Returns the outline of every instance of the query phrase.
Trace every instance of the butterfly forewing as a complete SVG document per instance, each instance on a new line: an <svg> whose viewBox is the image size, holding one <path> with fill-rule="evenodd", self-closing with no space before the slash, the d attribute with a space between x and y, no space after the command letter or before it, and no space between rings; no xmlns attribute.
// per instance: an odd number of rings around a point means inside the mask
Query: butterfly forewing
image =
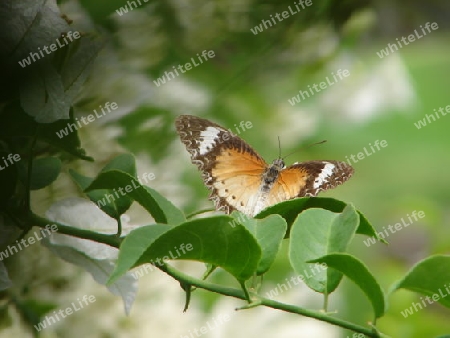
<svg viewBox="0 0 450 338"><path fill-rule="evenodd" d="M214 201L217 210L224 210L227 214L236 209L248 214L254 208L255 200L261 181L261 176L267 166L264 160L245 142L237 136L224 128L207 120L188 115L182 115L176 119L176 129L191 156L192 161L202 172L204 183L211 191L210 199Z"/></svg>
<svg viewBox="0 0 450 338"><path fill-rule="evenodd" d="M280 163L285 164L280 158L269 165L244 141L228 130L208 120L189 115L182 115L176 119L176 129L191 156L191 160L201 170L205 184L211 191L210 199L214 201L217 210L224 210L227 214L236 209L247 215L254 216L267 207L283 201L302 196L315 196L321 191L333 188L349 179L353 173L353 168L345 163L336 161L312 161L297 163L287 168L281 168Z"/></svg>

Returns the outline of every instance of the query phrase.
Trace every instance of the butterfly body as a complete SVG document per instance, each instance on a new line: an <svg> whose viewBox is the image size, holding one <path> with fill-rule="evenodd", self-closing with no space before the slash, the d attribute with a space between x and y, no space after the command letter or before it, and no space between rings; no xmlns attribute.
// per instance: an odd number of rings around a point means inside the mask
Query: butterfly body
<svg viewBox="0 0 450 338"><path fill-rule="evenodd" d="M191 156L191 161L197 165L202 174L205 185L211 190L210 199L214 201L217 210L224 210L227 214L234 210L238 210L247 215L254 216L267 207L289 199L305 196L316 196L318 192L335 187L350 178L353 172L353 168L344 162L332 161L311 161L294 164L286 168L284 161L280 158L276 159L269 165L245 142L230 131L208 120L189 115L180 115L176 121L176 129Z"/></svg>

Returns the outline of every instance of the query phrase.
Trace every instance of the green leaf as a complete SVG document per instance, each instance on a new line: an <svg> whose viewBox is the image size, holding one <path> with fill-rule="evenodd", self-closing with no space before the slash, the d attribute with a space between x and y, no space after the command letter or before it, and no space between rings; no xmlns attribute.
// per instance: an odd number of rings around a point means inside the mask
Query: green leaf
<svg viewBox="0 0 450 338"><path fill-rule="evenodd" d="M289 247L289 256L290 262L296 273L300 275L311 275L313 268L307 262L332 253L340 252L344 252L354 235L359 223L359 216L352 205L348 205L341 213L334 213L328 210L313 208L307 210L300 214L294 222L292 226ZM343 275L339 272L331 269L323 270L321 271L316 271L313 276L310 276L303 281L312 289L318 292L328 294L334 291L339 284Z"/></svg>
<svg viewBox="0 0 450 338"><path fill-rule="evenodd" d="M331 198L315 197L307 197L303 198L298 198L279 203L264 210L254 218L263 218L271 214L278 214L286 220L288 227L288 237L289 235L290 229L294 221L299 213L310 208L320 208L339 213L348 205L342 201ZM357 211L360 219L360 223L356 233L373 237L385 243L387 242L380 237L373 227L361 212Z"/></svg>
<svg viewBox="0 0 450 338"><path fill-rule="evenodd" d="M261 257L261 250L256 240L241 223L231 227L232 218L227 216L217 216L215 217L198 219L184 223L165 232L155 240L154 237L149 238L143 237L141 231L149 231L137 229L131 232L128 236L132 236L130 240L124 240L120 248L118 266L110 278L110 283L127 269L146 263L160 264L167 260L173 259L194 260L215 265L221 267L241 281L248 279L255 273ZM134 238L136 237L145 238L147 242ZM138 250L134 247L139 244Z"/></svg>
<svg viewBox="0 0 450 338"><path fill-rule="evenodd" d="M30 185L30 190L38 190L43 188L49 185L56 180L60 173L62 164L59 158L53 157L47 157L43 158L34 159L32 165L32 171ZM22 182L26 182L28 179L27 171L28 173L28 165L25 161L21 161L18 166L19 170L19 176Z"/></svg>
<svg viewBox="0 0 450 338"><path fill-rule="evenodd" d="M110 170L99 174L95 180L84 190L88 192L97 189L118 189L125 190L128 196L133 199L145 208L153 217L157 223L162 223L174 225L184 222L185 218L184 214L169 201L154 190L146 186L141 185L137 179L126 173L116 170Z"/></svg>
<svg viewBox="0 0 450 338"><path fill-rule="evenodd" d="M384 293L381 287L374 277L368 269L365 264L364 264L354 256L344 253L333 253L308 262L315 263L323 263L327 264L328 268L332 268L341 272L359 286L369 299L373 307L376 319L384 315L386 307Z"/></svg>
<svg viewBox="0 0 450 338"><path fill-rule="evenodd" d="M135 158L132 154L124 153L126 154L121 154L117 156L114 158L102 168L101 173L106 172L112 170L116 170L127 173L128 174L134 177L136 177L136 169Z"/></svg>
<svg viewBox="0 0 450 338"><path fill-rule="evenodd" d="M104 212L115 219L119 218L121 214L125 213L129 208L134 200L125 194L121 193L123 187L117 187L118 191L111 189L97 189L86 193L90 200L97 204ZM101 173L111 170L119 170L128 173L129 175L136 176L136 171L135 158L130 154L121 154L114 158L102 168ZM94 180L94 178L84 176L70 169L69 173L82 190L85 190Z"/></svg>
<svg viewBox="0 0 450 338"><path fill-rule="evenodd" d="M120 215L124 213L128 210L131 205L133 201L130 197L126 196L114 195L114 191L107 189L99 189L87 192L86 194L92 202L96 203L99 208L104 212L111 217L115 219L119 219ZM71 169L68 171L72 178L83 191L94 181L94 178L87 177L82 175Z"/></svg>
<svg viewBox="0 0 450 338"><path fill-rule="evenodd" d="M165 216L167 224L176 225L185 222L186 220L184 213L176 207L168 200L155 190L147 186L144 186L145 191L146 191L162 210ZM144 205L144 203L148 203L149 199L146 196L146 200L140 201L136 199L136 201L142 205L148 210Z"/></svg>
<svg viewBox="0 0 450 338"><path fill-rule="evenodd" d="M438 302L450 309L450 296L450 255L434 255L419 262L407 273L403 279L396 283L391 288L391 293L401 288L420 293L432 298L432 302Z"/></svg>
<svg viewBox="0 0 450 338"><path fill-rule="evenodd" d="M130 269L135 266L137 262L147 250L154 241L164 233L171 229L167 224L153 224L155 225L143 226L138 228L130 232L123 240L121 244L116 266L107 283L108 284L112 282L124 274Z"/></svg>
<svg viewBox="0 0 450 338"><path fill-rule="evenodd" d="M263 219L258 219L250 218L239 212L235 211L230 215L235 219L233 225L239 223L243 225L253 234L262 250L262 256L257 269L257 274L260 275L264 274L270 267L275 259L281 245L281 243L285 235L287 227L285 220L280 215L271 215Z"/></svg>

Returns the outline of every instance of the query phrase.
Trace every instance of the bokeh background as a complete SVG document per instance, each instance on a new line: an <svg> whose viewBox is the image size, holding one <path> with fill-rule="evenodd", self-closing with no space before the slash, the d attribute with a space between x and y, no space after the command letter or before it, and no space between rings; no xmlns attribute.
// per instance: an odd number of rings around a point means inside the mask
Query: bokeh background
<svg viewBox="0 0 450 338"><path fill-rule="evenodd" d="M91 75L75 106L77 116L88 114L108 101L117 102L119 109L79 130L83 147L97 160L94 164L80 161L69 164L52 188L33 194L34 209L42 214L59 198L81 195L66 173L69 166L87 175L94 174L111 158L122 152L132 152L137 157L139 173L150 172L156 175L150 185L187 213L212 207L199 173L175 133L174 120L179 114L191 114L207 118L228 128L242 121L250 121L253 127L240 135L269 162L278 157L278 135L283 155L300 150L286 159L288 163L314 159L344 160L378 140L386 140L388 146L353 164L356 173L350 181L337 189L323 194L354 204L379 231L400 221L415 210L425 212L426 217L387 237L388 245L378 243L367 247L359 234L352 242L350 251L365 262L386 290L404 275L414 263L432 254L450 254L450 153L450 113L418 129L415 124L440 107L450 105L450 56L449 32L450 4L446 1L312 1L312 5L255 35L251 30L263 20L294 6L294 1L221 0L141 1L136 8L120 15L115 11L131 3L119 0L107 1L57 1L61 11L72 20L74 29L89 32L96 31L105 39L105 47L99 55ZM34 246L16 258L17 270L12 276L34 298L65 304L84 294L95 294L98 300L88 308L45 330L41 337L195 337L194 330L227 314L231 318L200 337L358 337L352 333L315 320L262 308L234 312L243 303L198 290L194 293L190 309L183 314L184 294L177 283L157 270L140 279L137 299L128 318L124 315L122 303L82 271L56 259L44 250ZM415 292L399 291L389 297L389 311L377 324L381 331L393 337L435 337L450 333L449 310L436 303L404 319L400 312L420 298ZM345 279L340 288L331 296L329 308L338 316L363 325L372 318L371 306L359 289ZM294 274L288 264L286 244L263 282L263 294ZM287 101L309 86L320 82L339 69L349 69L350 76L293 106ZM277 300L317 309L323 304L319 295L301 285L277 296ZM154 82L173 66L186 63L204 50L214 50L215 57L160 86ZM428 22L436 22L440 28L381 59L377 53ZM8 313L2 321L1 337L32 337L18 313ZM138 207L133 207L128 214L131 223L140 225L153 223L150 217ZM178 267L198 277L204 268L197 263L177 262ZM230 276L220 270L210 277L213 282L236 285ZM304 146L325 139L327 143L308 148Z"/></svg>

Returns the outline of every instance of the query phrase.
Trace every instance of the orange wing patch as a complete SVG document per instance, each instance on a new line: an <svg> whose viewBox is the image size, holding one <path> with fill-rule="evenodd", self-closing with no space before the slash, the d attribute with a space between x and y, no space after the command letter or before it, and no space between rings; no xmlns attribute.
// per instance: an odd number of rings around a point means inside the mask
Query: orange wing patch
<svg viewBox="0 0 450 338"><path fill-rule="evenodd" d="M259 158L247 152L242 152L237 149L223 149L220 154L217 155L215 159L215 166L212 170L212 174L217 180L224 179L238 175L244 175L257 176L259 180L266 167L266 163Z"/></svg>
<svg viewBox="0 0 450 338"><path fill-rule="evenodd" d="M215 190L215 194L222 200L220 204L226 203L233 208L245 213L255 208L256 201L255 197L259 195L259 190L261 182L261 176L266 167L266 163L259 158L247 152L242 153L237 149L223 149L221 153L216 156L215 165L210 172L214 178L212 185Z"/></svg>
<svg viewBox="0 0 450 338"><path fill-rule="evenodd" d="M287 200L297 197L301 194L300 193L305 186L309 176L308 171L297 168L294 169L288 168L280 172L277 180L274 184L270 193L269 196L268 204L271 205Z"/></svg>

